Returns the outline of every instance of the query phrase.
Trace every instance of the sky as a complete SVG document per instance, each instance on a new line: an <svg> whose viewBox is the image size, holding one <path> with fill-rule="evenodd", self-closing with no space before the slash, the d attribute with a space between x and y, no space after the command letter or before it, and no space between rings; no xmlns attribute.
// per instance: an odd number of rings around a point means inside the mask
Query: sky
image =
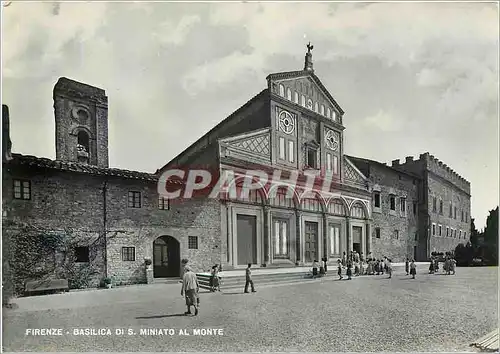
<svg viewBox="0 0 500 354"><path fill-rule="evenodd" d="M306 44L311 40L315 73L344 110L345 153L384 162L429 152L471 182L472 214L478 229L484 227L487 213L498 205L499 186L498 52L499 48L498 3L149 3L145 2L125 3L33 3L13 2L2 9L2 102L10 107L13 152L55 159L55 127L52 90L59 77L66 77L105 89L109 102L109 158L111 167L152 172L164 165L209 130L266 87L266 76L270 73L303 69Z"/></svg>

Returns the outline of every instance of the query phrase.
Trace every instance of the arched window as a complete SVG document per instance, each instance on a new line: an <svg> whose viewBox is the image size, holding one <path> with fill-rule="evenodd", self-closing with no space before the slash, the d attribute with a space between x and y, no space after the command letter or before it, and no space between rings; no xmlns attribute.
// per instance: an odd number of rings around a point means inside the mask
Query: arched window
<svg viewBox="0 0 500 354"><path fill-rule="evenodd" d="M299 104L299 96L297 92L295 90L294 95L294 103Z"/></svg>
<svg viewBox="0 0 500 354"><path fill-rule="evenodd" d="M332 111L332 118L335 122L337 117L336 115L336 112L334 111Z"/></svg>
<svg viewBox="0 0 500 354"><path fill-rule="evenodd" d="M342 201L338 199L333 199L329 204L329 213L337 215L344 216L346 215L346 211L344 205Z"/></svg>
<svg viewBox="0 0 500 354"><path fill-rule="evenodd" d="M281 84L279 85L279 89L280 91L279 92L280 96L285 97L285 90L283 85Z"/></svg>
<svg viewBox="0 0 500 354"><path fill-rule="evenodd" d="M287 88L287 98L290 102L292 99L292 93L290 88Z"/></svg>
<svg viewBox="0 0 500 354"><path fill-rule="evenodd" d="M321 115L325 115L325 108L323 104L321 106L321 110L320 111Z"/></svg>
<svg viewBox="0 0 500 354"><path fill-rule="evenodd" d="M320 202L318 199L309 197L310 198L303 198L301 202L301 208L304 210L318 212L322 211L321 207Z"/></svg>
<svg viewBox="0 0 500 354"><path fill-rule="evenodd" d="M316 102L314 106L314 110L317 114L319 112L318 103Z"/></svg>
<svg viewBox="0 0 500 354"><path fill-rule="evenodd" d="M358 203L354 205L353 204L351 211L351 217L355 218L359 218L364 219L365 217L365 211L363 207L363 206Z"/></svg>
<svg viewBox="0 0 500 354"><path fill-rule="evenodd" d="M77 138L78 144L83 146L85 148L86 152L90 152L89 149L89 137L88 133L82 130L78 132Z"/></svg>
<svg viewBox="0 0 500 354"><path fill-rule="evenodd" d="M301 95L301 106L306 107L306 99L304 95Z"/></svg>
<svg viewBox="0 0 500 354"><path fill-rule="evenodd" d="M283 187L280 187L275 191L275 195L270 199L270 203L275 206L290 208L294 208L293 193L291 190L287 192L287 189Z"/></svg>
<svg viewBox="0 0 500 354"><path fill-rule="evenodd" d="M331 118L331 112L330 108L327 108L327 112L326 116L329 118Z"/></svg>

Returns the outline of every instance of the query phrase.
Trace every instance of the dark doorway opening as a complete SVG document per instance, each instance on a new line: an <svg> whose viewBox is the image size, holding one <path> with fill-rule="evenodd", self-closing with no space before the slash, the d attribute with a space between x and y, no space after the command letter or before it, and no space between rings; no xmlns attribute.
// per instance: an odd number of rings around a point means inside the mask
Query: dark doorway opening
<svg viewBox="0 0 500 354"><path fill-rule="evenodd" d="M353 251L356 251L359 255L361 252L361 244L359 243L353 243Z"/></svg>
<svg viewBox="0 0 500 354"><path fill-rule="evenodd" d="M156 278L179 277L181 268L180 261L180 244L176 239L170 236L162 236L153 241L153 276Z"/></svg>

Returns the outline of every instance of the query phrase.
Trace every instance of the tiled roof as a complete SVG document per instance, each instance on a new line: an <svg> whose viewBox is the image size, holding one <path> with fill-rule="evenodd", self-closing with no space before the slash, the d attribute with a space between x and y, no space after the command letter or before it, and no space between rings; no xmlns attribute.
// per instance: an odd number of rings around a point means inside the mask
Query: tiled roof
<svg viewBox="0 0 500 354"><path fill-rule="evenodd" d="M318 77L312 71L308 70L301 70L299 71L292 71L275 73L269 74L266 78L267 80L271 79L272 80L276 80L287 79L306 76L310 76L317 85L321 88L336 107L340 112L341 115L345 113L340 106L331 95L329 91L326 88Z"/></svg>
<svg viewBox="0 0 500 354"><path fill-rule="evenodd" d="M50 169L71 172L95 175L120 177L127 179L132 179L150 181L154 182L158 181L159 175L142 172L118 169L114 168L105 168L81 163L69 162L37 157L29 155L16 154L12 154L13 159L3 164L5 167L14 166L21 166L45 169Z"/></svg>

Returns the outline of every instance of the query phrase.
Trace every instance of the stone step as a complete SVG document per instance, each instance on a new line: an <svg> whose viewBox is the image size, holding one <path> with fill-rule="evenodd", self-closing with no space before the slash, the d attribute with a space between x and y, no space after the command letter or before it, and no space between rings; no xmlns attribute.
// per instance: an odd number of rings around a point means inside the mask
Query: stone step
<svg viewBox="0 0 500 354"><path fill-rule="evenodd" d="M308 272L295 272L291 273L263 274L255 274L251 276L255 284L259 284L280 283L284 282L307 281L312 278L312 273ZM222 277L220 283L220 288L223 289L244 287L247 278L243 275L242 276ZM210 277L204 274L197 274L198 281L201 289L209 289ZM333 272L328 272L325 277L337 276Z"/></svg>

